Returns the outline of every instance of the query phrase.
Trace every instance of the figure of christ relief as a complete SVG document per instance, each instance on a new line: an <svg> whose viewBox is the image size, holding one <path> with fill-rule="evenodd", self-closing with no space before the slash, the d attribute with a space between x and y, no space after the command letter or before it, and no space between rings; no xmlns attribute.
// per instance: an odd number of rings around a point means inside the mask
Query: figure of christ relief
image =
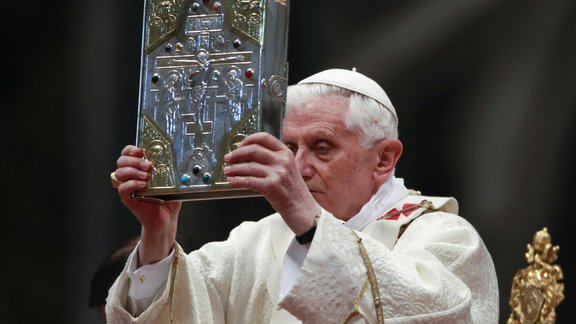
<svg viewBox="0 0 576 324"><path fill-rule="evenodd" d="M240 55L229 55L212 58L206 50L202 49L197 52L195 59L180 58L174 58L170 61L176 65L194 66L198 68L191 72L188 79L190 83L189 90L190 91L188 112L181 114L181 118L185 120L184 131L184 136L181 137L182 142L177 149L178 154L186 166L186 172L190 172L190 167L197 165L201 165L204 172L212 172L212 167L210 162L214 159L212 148L207 146L208 141L204 137L212 134L215 111L215 107L211 106L207 101L207 93L213 82L220 81L221 83L220 71L213 67L213 64L238 62L244 60L244 56ZM192 150L197 154L189 155L185 153ZM202 152L203 158L198 158L198 152Z"/></svg>
<svg viewBox="0 0 576 324"><path fill-rule="evenodd" d="M194 135L194 147L201 147L203 141L202 134L206 132L204 128L210 121L206 120L207 113L206 94L211 82L219 79L220 75L219 71L213 69L210 65L217 63L239 62L243 60L245 56L239 55L234 55L212 59L211 60L210 55L206 50L202 49L196 55L197 59L171 59L175 63L189 63L198 65L198 69L190 74L189 79L192 92L192 113L195 117L193 134L187 135Z"/></svg>

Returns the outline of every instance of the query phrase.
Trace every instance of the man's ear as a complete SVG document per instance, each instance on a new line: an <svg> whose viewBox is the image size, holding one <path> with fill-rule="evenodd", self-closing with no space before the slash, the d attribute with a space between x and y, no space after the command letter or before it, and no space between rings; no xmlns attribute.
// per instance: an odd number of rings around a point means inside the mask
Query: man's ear
<svg viewBox="0 0 576 324"><path fill-rule="evenodd" d="M393 172L398 161L401 155L403 150L403 146L401 142L397 139L385 139L378 142L374 147L376 150L378 161L377 165L374 171L374 176L383 183L388 179Z"/></svg>

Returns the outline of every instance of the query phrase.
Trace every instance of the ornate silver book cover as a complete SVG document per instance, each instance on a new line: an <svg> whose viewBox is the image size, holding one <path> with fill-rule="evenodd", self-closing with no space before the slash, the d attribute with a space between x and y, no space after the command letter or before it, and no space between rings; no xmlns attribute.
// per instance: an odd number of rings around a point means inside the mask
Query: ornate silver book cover
<svg viewBox="0 0 576 324"><path fill-rule="evenodd" d="M235 148L236 144L248 135L256 132L265 131L279 137L284 110L287 81L286 59L288 23L288 0L145 0L144 14L137 145L144 149L145 156L154 166L147 190L136 193L136 197L189 200L254 196L259 194L250 191L231 187L222 172L224 165L223 156Z"/></svg>

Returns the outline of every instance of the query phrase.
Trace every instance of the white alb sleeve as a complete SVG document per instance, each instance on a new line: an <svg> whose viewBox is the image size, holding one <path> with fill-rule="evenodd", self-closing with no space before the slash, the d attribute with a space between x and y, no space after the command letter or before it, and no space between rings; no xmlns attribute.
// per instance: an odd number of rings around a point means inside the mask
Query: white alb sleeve
<svg viewBox="0 0 576 324"><path fill-rule="evenodd" d="M138 316L143 312L151 305L160 289L163 288L167 280L170 269L171 261L174 255L174 249L167 257L160 261L153 264L147 265L137 268L137 255L139 246L139 242L138 244L127 260L128 265L127 275L130 279L130 285L128 295L128 305L133 316Z"/></svg>

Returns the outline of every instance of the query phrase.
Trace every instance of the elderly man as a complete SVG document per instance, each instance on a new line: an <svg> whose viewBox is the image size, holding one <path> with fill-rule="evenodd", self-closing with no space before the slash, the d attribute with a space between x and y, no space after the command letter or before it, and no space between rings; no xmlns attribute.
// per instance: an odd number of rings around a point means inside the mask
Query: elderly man
<svg viewBox="0 0 576 324"><path fill-rule="evenodd" d="M137 147L127 146L118 160L115 175L121 184L118 189L121 199L142 224L141 240L109 294L107 312L111 322L194 323L366 323L496 323L498 318L498 287L493 263L490 255L473 226L457 215L457 203L453 198L425 197L405 187L402 180L394 176L394 170L403 149L397 133L397 115L388 97L377 83L356 71L333 69L318 73L289 88L282 141L264 132L246 138L237 149L225 157L227 164L224 171L230 184L261 192L277 213L255 222L244 222L233 230L226 241L210 243L187 256L174 241L181 202L154 203L133 199L131 193L145 188L151 166Z"/></svg>

